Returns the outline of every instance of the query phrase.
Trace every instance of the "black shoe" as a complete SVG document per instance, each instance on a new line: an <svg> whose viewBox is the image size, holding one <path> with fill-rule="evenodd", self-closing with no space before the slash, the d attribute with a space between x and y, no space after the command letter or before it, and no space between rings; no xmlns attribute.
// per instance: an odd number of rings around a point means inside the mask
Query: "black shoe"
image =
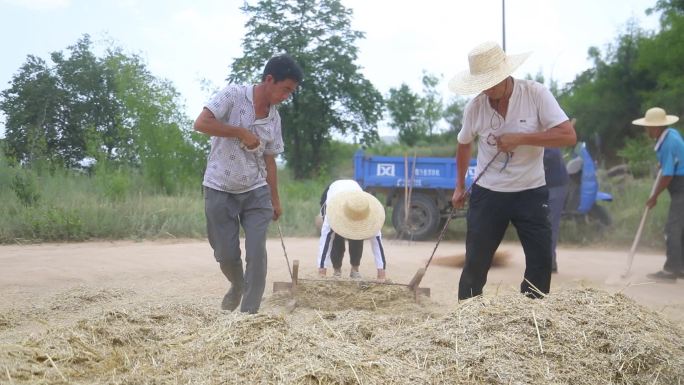
<svg viewBox="0 0 684 385"><path fill-rule="evenodd" d="M673 283L675 283L678 276L678 275L679 274L670 272L663 270L662 270L655 273L647 274L647 278L662 282Z"/></svg>
<svg viewBox="0 0 684 385"><path fill-rule="evenodd" d="M241 300L242 294L241 289L237 289L234 285L226 294L223 299L221 305L221 309L231 311L235 310L239 305Z"/></svg>

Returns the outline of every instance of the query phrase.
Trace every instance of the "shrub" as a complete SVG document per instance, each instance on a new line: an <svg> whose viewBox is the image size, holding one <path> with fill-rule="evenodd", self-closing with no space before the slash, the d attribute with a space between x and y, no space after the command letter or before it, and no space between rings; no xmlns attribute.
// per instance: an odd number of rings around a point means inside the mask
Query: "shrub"
<svg viewBox="0 0 684 385"><path fill-rule="evenodd" d="M29 172L21 172L14 175L10 187L15 193L23 205L29 207L35 206L40 199L40 194L38 190L38 185L33 175Z"/></svg>
<svg viewBox="0 0 684 385"><path fill-rule="evenodd" d="M642 177L650 174L650 165L653 163L654 155L652 143L647 136L643 135L635 138L630 138L625 140L625 146L617 152L617 155L624 159L627 163L632 174L637 177Z"/></svg>
<svg viewBox="0 0 684 385"><path fill-rule="evenodd" d="M29 234L24 235L29 236L34 240L51 241L66 241L83 240L88 237L84 234L81 218L75 210L50 206L52 207L33 208L25 212L25 217L24 222L28 229Z"/></svg>

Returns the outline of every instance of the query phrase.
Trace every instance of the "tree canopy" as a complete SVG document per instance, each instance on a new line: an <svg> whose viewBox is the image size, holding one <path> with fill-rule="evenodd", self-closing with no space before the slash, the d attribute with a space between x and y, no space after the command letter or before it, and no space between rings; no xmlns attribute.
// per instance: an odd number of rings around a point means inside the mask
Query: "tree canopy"
<svg viewBox="0 0 684 385"><path fill-rule="evenodd" d="M95 55L91 38L85 35L74 44L45 58L29 55L13 77L8 88L0 91L0 109L6 116L6 138L0 143L9 161L31 167L49 167L82 168L85 159L94 159L98 165L122 165L140 170L166 192L186 177L198 182L203 170L208 138L191 131L191 121L183 112L180 96L171 83L152 75L141 58L114 46L106 47L102 55ZM444 102L436 90L441 77L422 72L423 90L416 94L404 83L388 92L386 106L381 93L362 75L356 43L365 35L351 28L352 11L341 4L340 0L260 0L243 5L242 9L249 17L242 42L243 55L232 63L228 82L258 82L265 64L270 57L285 52L293 56L304 70L305 77L297 92L280 107L285 143L285 159L298 179L324 174L332 159L328 156L333 138L346 138L360 144L370 144L378 138L377 123L386 111L403 144L414 145L430 137L439 121L445 120L450 131L460 129L465 100L456 97ZM624 147L636 148L643 131L630 124L652 106L664 107L671 114L684 116L684 0L657 0L647 13L660 13L660 30L645 31L632 21L603 51L593 46L587 52L593 65L560 90L552 78L550 87L569 116L577 118L577 129L580 139L587 141L598 158L614 159Z"/></svg>
<svg viewBox="0 0 684 385"><path fill-rule="evenodd" d="M588 141L598 152L610 158L632 138L642 136L644 131L632 126L631 121L643 115L648 108L659 105L670 113L681 116L684 112L684 74L681 70L684 66L684 1L678 0L667 1L661 0L648 12L661 12L661 27L659 32L645 32L633 21L628 23L626 28L603 53L596 46L589 49L588 54L594 65L579 75L561 91L560 102L570 116L577 118L577 129L580 139Z"/></svg>
<svg viewBox="0 0 684 385"><path fill-rule="evenodd" d="M45 165L50 167L79 168L85 159L93 159L101 166L107 164L130 166L140 169L160 188L169 192L184 177L197 178L204 156L200 150L207 141L189 130L191 123L182 112L178 94L169 82L155 77L148 71L144 62L137 55L127 55L119 47L109 46L101 58L93 54L93 45L89 36L85 35L65 51L52 52L49 61L30 55L11 80L10 87L0 93L0 109L7 115L5 149L9 158L29 167Z"/></svg>
<svg viewBox="0 0 684 385"><path fill-rule="evenodd" d="M356 41L364 37L363 33L351 29L351 10L344 7L339 0L262 0L254 5L245 4L242 9L249 17L246 27L247 31L243 39L243 57L234 60L228 80L232 82L258 82L266 61L275 54L285 52L294 57L304 71L304 79L298 91L280 107L285 144L285 158L298 179L313 176L326 167L327 154L334 133L355 139L362 143L373 143L378 137L376 124L382 115L383 100L381 95L361 73L361 69L356 63L358 52Z"/></svg>
<svg viewBox="0 0 684 385"><path fill-rule="evenodd" d="M398 137L400 142L410 146L414 145L420 140L426 137L428 132L428 123L424 115L425 104L424 99L417 94L413 92L407 84L403 83L398 89L392 88L389 92L389 96L387 100L387 108L389 112L392 125L394 129L398 130Z"/></svg>

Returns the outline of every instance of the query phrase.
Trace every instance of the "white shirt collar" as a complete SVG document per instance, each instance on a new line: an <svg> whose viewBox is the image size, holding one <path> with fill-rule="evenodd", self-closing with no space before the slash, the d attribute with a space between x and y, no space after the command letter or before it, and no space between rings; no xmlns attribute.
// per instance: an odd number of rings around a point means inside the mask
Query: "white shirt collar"
<svg viewBox="0 0 684 385"><path fill-rule="evenodd" d="M253 103L253 95L255 86L253 85L247 85L249 86L245 86L245 95L249 102L252 103Z"/></svg>

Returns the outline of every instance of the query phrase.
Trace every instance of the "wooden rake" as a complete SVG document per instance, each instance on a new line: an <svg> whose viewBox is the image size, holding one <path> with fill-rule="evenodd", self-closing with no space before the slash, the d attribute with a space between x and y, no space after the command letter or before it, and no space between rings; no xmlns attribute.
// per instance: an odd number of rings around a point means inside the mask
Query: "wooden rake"
<svg viewBox="0 0 684 385"><path fill-rule="evenodd" d="M436 242L431 255L426 263L425 267L418 269L418 270L412 279L409 284L409 288L415 291L422 280L434 256L436 251L448 228L450 222L454 216L454 209L452 208ZM483 170L476 177L464 193L465 197L469 195L473 187L480 179L501 152L502 151L498 151L485 166Z"/></svg>

